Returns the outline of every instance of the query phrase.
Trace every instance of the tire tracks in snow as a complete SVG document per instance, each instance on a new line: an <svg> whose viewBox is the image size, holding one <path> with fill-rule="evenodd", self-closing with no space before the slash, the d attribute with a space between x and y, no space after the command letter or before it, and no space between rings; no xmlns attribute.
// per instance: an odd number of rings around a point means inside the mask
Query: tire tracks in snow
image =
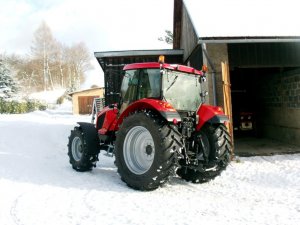
<svg viewBox="0 0 300 225"><path fill-rule="evenodd" d="M39 194L36 194L36 190L29 190L19 194L13 201L10 208L10 214L11 218L15 225L21 225L32 224L32 219L35 218L34 221L37 219L31 214L32 211L36 213L38 215L42 215L43 217L43 214L38 214L43 212L42 211L38 211L46 208L51 197L47 195L43 194L41 199Z"/></svg>
<svg viewBox="0 0 300 225"><path fill-rule="evenodd" d="M92 190L90 190L86 192L83 197L83 202L85 206L89 211L90 212L96 212L96 208L90 204L90 200L89 202L88 199L90 195L92 192Z"/></svg>
<svg viewBox="0 0 300 225"><path fill-rule="evenodd" d="M17 196L13 202L10 209L10 214L13 221L16 225L24 225L18 215L18 212L17 207L21 198L26 194L25 192Z"/></svg>

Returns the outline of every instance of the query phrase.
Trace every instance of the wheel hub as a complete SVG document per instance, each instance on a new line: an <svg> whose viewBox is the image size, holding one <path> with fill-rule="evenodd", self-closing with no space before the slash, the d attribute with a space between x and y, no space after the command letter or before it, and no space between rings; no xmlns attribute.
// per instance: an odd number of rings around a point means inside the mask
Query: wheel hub
<svg viewBox="0 0 300 225"><path fill-rule="evenodd" d="M153 151L153 149L151 145L147 145L146 148L146 153L149 157L152 153Z"/></svg>
<svg viewBox="0 0 300 225"><path fill-rule="evenodd" d="M72 147L71 145L72 150L72 154L75 161L80 161L82 156L83 151L82 146L82 142L80 138L79 137L75 137L72 142Z"/></svg>

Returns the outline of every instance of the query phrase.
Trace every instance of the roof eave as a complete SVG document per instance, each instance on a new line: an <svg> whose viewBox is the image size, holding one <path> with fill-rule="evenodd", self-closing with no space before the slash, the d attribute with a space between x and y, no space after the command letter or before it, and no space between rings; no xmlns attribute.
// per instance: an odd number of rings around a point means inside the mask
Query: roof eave
<svg viewBox="0 0 300 225"><path fill-rule="evenodd" d="M113 57L121 57L140 56L159 55L183 55L183 50L181 49L175 49L177 50L171 49L161 49L157 50L137 50L119 51L115 51L99 52L95 52L94 54L96 58Z"/></svg>
<svg viewBox="0 0 300 225"><path fill-rule="evenodd" d="M103 87L95 87L97 88L92 88L81 90L76 91L68 93L68 95L72 96L74 94L83 92L95 90L99 89L100 90L105 88Z"/></svg>

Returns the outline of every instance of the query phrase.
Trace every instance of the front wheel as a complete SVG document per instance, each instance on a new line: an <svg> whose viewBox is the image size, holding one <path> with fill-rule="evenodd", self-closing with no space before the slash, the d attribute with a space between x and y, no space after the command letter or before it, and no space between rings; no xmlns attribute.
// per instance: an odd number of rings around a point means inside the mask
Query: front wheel
<svg viewBox="0 0 300 225"><path fill-rule="evenodd" d="M98 159L98 153L99 153L98 149L99 149L96 130L93 126L89 126L89 129L85 128L85 129L80 128L82 127L75 127L71 132L71 134L69 138L68 149L69 162L74 170L81 172L92 170L92 168L96 166L96 162Z"/></svg>
<svg viewBox="0 0 300 225"><path fill-rule="evenodd" d="M179 147L176 140L177 135L171 127L160 120L160 118L155 116L150 113L137 113L126 118L117 134L116 141L116 164L122 180L129 186L135 189L142 190L152 190L157 188L166 182L174 169L174 157L175 150Z"/></svg>
<svg viewBox="0 0 300 225"><path fill-rule="evenodd" d="M232 146L231 139L226 127L222 124L215 124L211 125L207 124L201 129L200 134L202 138L203 151L205 151L208 155L209 167L204 167L204 171L201 171L186 167L182 167L177 170L177 175L186 180L186 181L190 181L194 183L202 183L207 182L211 180L217 176L224 170L225 170L230 160L230 154Z"/></svg>

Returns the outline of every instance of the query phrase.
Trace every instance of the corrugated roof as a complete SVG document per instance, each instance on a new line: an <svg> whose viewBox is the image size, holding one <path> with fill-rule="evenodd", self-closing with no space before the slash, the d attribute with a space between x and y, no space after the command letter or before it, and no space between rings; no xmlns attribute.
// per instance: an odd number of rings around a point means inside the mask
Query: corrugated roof
<svg viewBox="0 0 300 225"><path fill-rule="evenodd" d="M265 37L283 37L300 36L300 16L298 4L298 1L292 0L225 0L211 0L207 1L197 0L183 0L199 37Z"/></svg>
<svg viewBox="0 0 300 225"><path fill-rule="evenodd" d="M113 66L117 66L122 67L126 64L138 62L142 62L157 61L159 55L164 55L169 59L172 64L174 60L174 59L179 57L179 55L181 59L183 55L183 50L179 49L158 49L154 50L135 50L117 51L95 52L94 54L104 72L107 65ZM182 63L177 61L176 63Z"/></svg>

